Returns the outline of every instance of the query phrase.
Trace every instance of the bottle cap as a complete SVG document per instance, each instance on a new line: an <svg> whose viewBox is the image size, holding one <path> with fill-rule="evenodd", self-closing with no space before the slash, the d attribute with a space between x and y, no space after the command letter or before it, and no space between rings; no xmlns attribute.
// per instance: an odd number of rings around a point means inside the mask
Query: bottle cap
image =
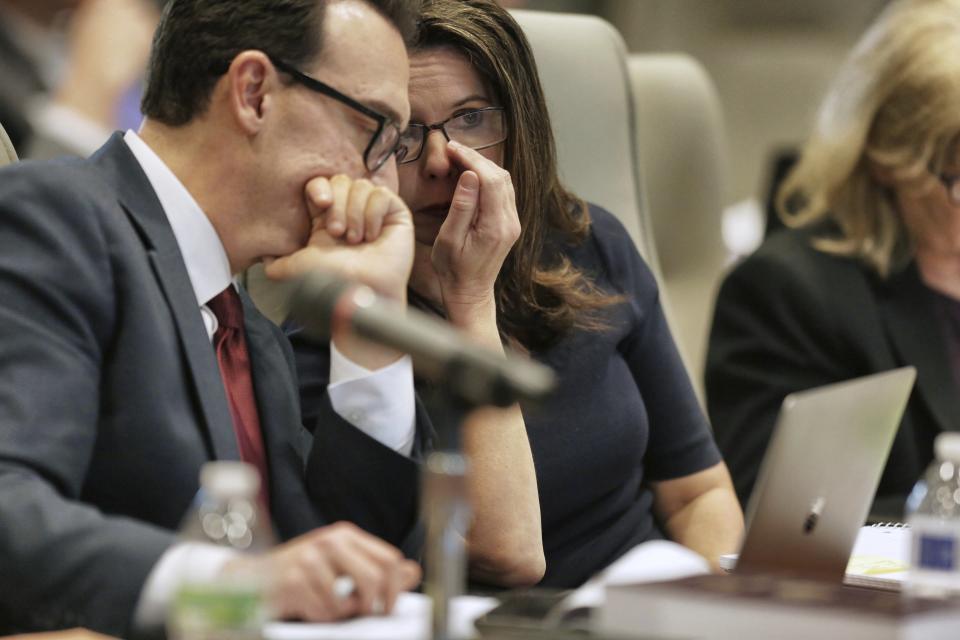
<svg viewBox="0 0 960 640"><path fill-rule="evenodd" d="M934 447L937 459L943 461L948 460L948 461L960 463L960 432L942 432L936 438Z"/></svg>
<svg viewBox="0 0 960 640"><path fill-rule="evenodd" d="M221 497L255 496L260 486L260 479L258 470L253 466L244 462L230 461L217 461L204 464L201 470L200 478L201 486L212 494Z"/></svg>

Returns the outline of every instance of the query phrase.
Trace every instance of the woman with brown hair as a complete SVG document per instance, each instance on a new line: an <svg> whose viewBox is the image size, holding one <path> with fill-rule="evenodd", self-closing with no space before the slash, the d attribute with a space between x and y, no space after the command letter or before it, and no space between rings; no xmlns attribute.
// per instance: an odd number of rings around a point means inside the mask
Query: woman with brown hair
<svg viewBox="0 0 960 640"><path fill-rule="evenodd" d="M505 343L556 369L560 388L541 407L486 410L473 418L464 431L464 447L471 460L470 489L474 518L467 536L471 578L481 582L509 586L538 583L556 587L577 586L640 542L667 536L699 552L715 564L719 554L735 550L743 522L729 478L677 352L659 304L656 282L622 226L610 213L583 202L560 185L549 118L531 49L515 20L492 0L429 0L424 3L419 36L411 52L411 123L403 134L397 156L400 194L413 212L416 243L410 302L439 314L478 343L500 350ZM318 381L304 392L305 407L322 391L322 358L313 362L303 346L298 348L303 378Z"/></svg>
<svg viewBox="0 0 960 640"><path fill-rule="evenodd" d="M959 429L960 393L960 124L960 3L956 0L903 0L891 4L858 42L827 93L812 136L778 194L780 215L789 229L779 231L727 277L718 296L706 371L708 405L719 445L731 467L738 495L744 501L749 497L782 400L788 393L906 365L917 366L918 378L878 488L872 512L877 519L900 518L907 495L932 457L934 437L941 431Z"/></svg>

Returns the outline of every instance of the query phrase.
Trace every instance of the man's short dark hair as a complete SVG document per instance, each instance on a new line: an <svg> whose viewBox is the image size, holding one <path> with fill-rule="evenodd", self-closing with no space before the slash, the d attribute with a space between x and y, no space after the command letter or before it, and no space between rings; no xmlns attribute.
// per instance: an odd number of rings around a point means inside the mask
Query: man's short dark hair
<svg viewBox="0 0 960 640"><path fill-rule="evenodd" d="M241 51L257 49L297 66L305 66L318 57L322 49L321 33L328 0L172 0L166 7L154 37L148 70L148 79L141 107L147 117L172 126L185 124L207 109L214 85ZM407 44L415 34L419 0L363 0L376 9L396 27Z"/></svg>

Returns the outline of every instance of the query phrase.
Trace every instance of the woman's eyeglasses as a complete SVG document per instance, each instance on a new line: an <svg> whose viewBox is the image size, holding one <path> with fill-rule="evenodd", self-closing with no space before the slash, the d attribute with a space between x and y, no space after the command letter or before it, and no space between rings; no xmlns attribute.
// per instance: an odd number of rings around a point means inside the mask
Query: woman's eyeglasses
<svg viewBox="0 0 960 640"><path fill-rule="evenodd" d="M960 175L940 173L936 176L945 188L949 199L953 205L960 206Z"/></svg>
<svg viewBox="0 0 960 640"><path fill-rule="evenodd" d="M502 142L507 138L503 107L487 107L457 114L441 122L430 124L410 124L400 136L397 152L397 163L404 164L415 161L420 157L426 140L431 131L440 130L448 141L452 140L470 148L478 150L493 146Z"/></svg>

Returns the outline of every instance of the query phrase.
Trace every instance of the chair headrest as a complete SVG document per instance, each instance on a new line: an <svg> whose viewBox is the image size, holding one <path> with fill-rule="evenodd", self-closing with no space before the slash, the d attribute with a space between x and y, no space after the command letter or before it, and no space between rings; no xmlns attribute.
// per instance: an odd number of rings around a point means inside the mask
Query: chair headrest
<svg viewBox="0 0 960 640"><path fill-rule="evenodd" d="M596 16L519 10L512 12L532 46L545 95L557 146L559 174L564 184L578 195L607 209L620 219L650 265L655 265L656 259L646 218L646 207L638 179L637 160L634 142L634 108L626 66L626 48L621 36L612 25Z"/></svg>
<svg viewBox="0 0 960 640"><path fill-rule="evenodd" d="M637 146L654 236L664 275L668 277L707 267L711 273L720 274L725 260L721 224L726 185L723 116L717 91L703 67L692 57L682 54L637 54L629 56L628 67L634 93L637 118Z"/></svg>

